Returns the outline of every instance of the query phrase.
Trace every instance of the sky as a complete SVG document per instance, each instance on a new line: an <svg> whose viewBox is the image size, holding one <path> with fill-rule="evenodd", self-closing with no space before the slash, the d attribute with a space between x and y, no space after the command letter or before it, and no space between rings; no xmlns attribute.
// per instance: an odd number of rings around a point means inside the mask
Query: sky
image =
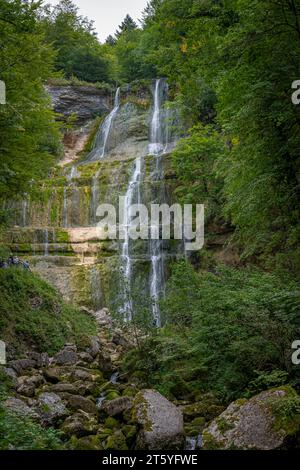
<svg viewBox="0 0 300 470"><path fill-rule="evenodd" d="M72 0L79 8L81 16L87 16L90 20L94 20L95 24L94 24L100 41L104 42L108 35L114 33L125 17L128 13L136 21L141 18L141 14L148 2L148 0ZM45 0L45 4L58 4L60 0Z"/></svg>

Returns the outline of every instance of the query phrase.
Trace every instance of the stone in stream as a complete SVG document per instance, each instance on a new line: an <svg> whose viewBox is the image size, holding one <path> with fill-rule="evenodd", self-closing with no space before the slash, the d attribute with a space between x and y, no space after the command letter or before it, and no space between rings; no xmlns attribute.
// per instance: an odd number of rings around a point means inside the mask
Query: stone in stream
<svg viewBox="0 0 300 470"><path fill-rule="evenodd" d="M244 399L235 401L229 405L227 409L206 428L203 433L203 445L204 449L210 449L273 450L283 448L286 441L300 433L300 413L295 410L290 415L286 410L291 406L293 402L300 402L300 399L296 392L290 387L280 387L280 388L262 392L248 400Z"/></svg>
<svg viewBox="0 0 300 470"><path fill-rule="evenodd" d="M136 449L139 450L179 450L183 449L185 443L182 412L173 404L158 392L154 390L145 390L138 393L134 400L133 411L133 420L137 422L141 428L137 438Z"/></svg>

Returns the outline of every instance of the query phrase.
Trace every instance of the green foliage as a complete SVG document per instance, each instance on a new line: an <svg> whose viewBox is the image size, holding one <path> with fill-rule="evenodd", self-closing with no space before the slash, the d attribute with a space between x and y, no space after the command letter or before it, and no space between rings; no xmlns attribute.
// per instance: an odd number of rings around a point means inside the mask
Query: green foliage
<svg viewBox="0 0 300 470"><path fill-rule="evenodd" d="M300 252L298 248L300 235L299 218L299 152L300 144L299 119L300 107L291 103L291 84L299 75L300 33L300 8L296 1L281 0L277 2L257 0L250 2L246 0L215 1L209 0L198 2L191 0L151 0L143 14L143 29L123 33L114 46L119 66L119 79L128 80L135 76L141 78L166 76L184 113L187 124L192 126L200 121L204 123L217 123L228 148L223 154L218 154L217 175L224 183L223 193L224 215L236 228L235 237L244 250L244 258L256 257L267 267L276 267L299 274L300 270ZM193 170L199 157L195 154L197 146L202 151L192 134L190 141L191 159L187 157L185 170ZM219 189L214 175L209 180L210 190ZM194 193L197 182L192 181L191 189ZM207 154L203 148L203 159ZM189 142L185 141L186 150Z"/></svg>
<svg viewBox="0 0 300 470"><path fill-rule="evenodd" d="M68 0L61 0L60 3L52 8L48 4L42 11L42 24L47 40L54 48L57 51L55 64L58 71L61 71L69 78L75 75L78 79L90 82L105 81L109 80L109 68L103 47L99 42L94 31L93 23L86 18L78 15L78 9L72 1Z"/></svg>
<svg viewBox="0 0 300 470"><path fill-rule="evenodd" d="M0 450L61 450L65 447L62 441L61 441L59 432L51 428L45 429L41 426L28 419L25 419L13 414L6 412L0 408L0 433L1 437L0 442Z"/></svg>
<svg viewBox="0 0 300 470"><path fill-rule="evenodd" d="M11 385L10 380L6 374L0 369L0 444L0 450L62 450L64 445L60 437L60 433L52 428L45 429L38 424L27 418L21 417L5 410L1 403L1 401L5 400Z"/></svg>
<svg viewBox="0 0 300 470"><path fill-rule="evenodd" d="M265 386L273 386L295 378L296 372L291 363L291 346L293 339L299 335L299 324L293 309L300 299L297 285L291 282L285 285L276 277L259 271L246 269L240 270L218 266L216 273L197 273L187 262L180 262L174 265L173 273L169 282L166 297L162 304L165 327L154 336L149 338L144 345L144 354L139 353L136 364L131 354L128 367L136 366L151 383L162 388L164 392L182 398L193 395L197 390L214 391L229 400L239 397L249 389L254 392ZM285 302L283 298L294 298L293 303Z"/></svg>
<svg viewBox="0 0 300 470"><path fill-rule="evenodd" d="M47 79L51 76L54 54L50 47L45 43L43 33L37 20L38 1L28 3L17 0L8 2L0 0L0 77L6 84L7 103L0 106L0 151L1 155L0 172L0 197L20 194L28 191L28 182L33 179L42 178L49 170L60 150L58 128L54 121L54 115L43 86Z"/></svg>
<svg viewBox="0 0 300 470"><path fill-rule="evenodd" d="M64 303L56 291L38 277L19 268L0 269L1 304L0 309L0 337L20 354L27 348L33 345L37 350L51 354L56 353L67 341L75 341L83 345L88 335L96 334L96 326L92 318L69 305Z"/></svg>
<svg viewBox="0 0 300 470"><path fill-rule="evenodd" d="M222 181L216 175L215 166L219 159L228 153L224 142L220 133L211 126L204 126L200 125L191 129L189 136L180 140L175 150L172 155L172 165L175 170L180 184L176 190L176 194L180 202L184 204L205 204L206 221L212 218L221 217L222 187Z"/></svg>

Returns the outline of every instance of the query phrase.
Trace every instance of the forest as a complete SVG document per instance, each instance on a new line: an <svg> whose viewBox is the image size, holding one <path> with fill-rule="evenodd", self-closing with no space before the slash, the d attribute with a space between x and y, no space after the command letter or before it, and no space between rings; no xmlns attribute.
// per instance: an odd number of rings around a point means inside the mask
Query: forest
<svg viewBox="0 0 300 470"><path fill-rule="evenodd" d="M131 325L117 326L136 339L136 346L125 353L119 371L140 387L155 390L176 404L187 403L185 434L191 437L197 435L234 400L248 400L270 390L286 390L285 398L273 407L277 429L285 429L291 448L299 448L300 430L300 365L292 362L293 343L300 339L300 105L295 96L300 78L300 2L292 0L150 0L138 23L128 14L116 30L101 44L91 20L81 15L75 1L62 0L54 7L44 1L0 0L0 79L6 85L6 104L0 106L0 258L11 255L11 248L4 240L13 223L14 211L5 201L21 201L29 195L36 199L36 182L51 179L63 157L66 136L76 128L76 114L63 119L53 108L47 87L90 88L111 97L119 86L123 95L130 89L144 90L162 76L168 82L168 109L178 117L173 130L178 136L176 145L168 154L170 182L174 181L173 203L205 205L205 248L169 263L164 291L158 303L163 327L155 328L144 303L144 293L135 293L140 308L133 311ZM9 323L16 326L13 345L28 334L41 350L43 343L51 355L63 346L63 325L52 325L51 312L57 303L62 304L60 322L69 322L71 337L82 343L95 327L78 312L57 294L35 273L29 281L26 274L0 269L1 300L0 311L0 337L6 340ZM18 422L0 407L0 429L6 438L0 438L0 449L6 449L10 441L16 449L62 448L69 445L53 428L41 431L31 422L33 443L17 434ZM32 292L44 299L45 325L41 326L34 320L34 306L22 323L13 311L12 296L16 296L15 283L19 286L24 309ZM114 437L100 438L105 449L131 449L133 444L126 434L126 445ZM229 255L220 259L213 250L216 236L222 237L222 247ZM147 107L147 99L140 90L137 99L140 108ZM7 396L9 388L4 378L0 386L1 396ZM98 117L89 138L91 146L100 122ZM209 450L223 445L207 438ZM230 423L218 421L225 433ZM131 421L120 432L130 431ZM227 448L237 447L237 443L228 443Z"/></svg>

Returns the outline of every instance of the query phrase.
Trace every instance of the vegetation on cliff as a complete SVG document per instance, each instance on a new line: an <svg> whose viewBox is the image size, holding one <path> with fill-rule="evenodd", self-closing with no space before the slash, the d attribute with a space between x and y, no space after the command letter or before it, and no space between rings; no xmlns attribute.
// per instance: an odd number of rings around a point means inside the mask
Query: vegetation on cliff
<svg viewBox="0 0 300 470"><path fill-rule="evenodd" d="M1 293L0 316L0 338L5 341L14 356L20 355L29 349L52 354L58 351L67 341L76 341L80 344L85 342L88 337L96 333L96 325L92 317L63 302L61 296L48 284L35 275L17 268L0 269L0 285Z"/></svg>

